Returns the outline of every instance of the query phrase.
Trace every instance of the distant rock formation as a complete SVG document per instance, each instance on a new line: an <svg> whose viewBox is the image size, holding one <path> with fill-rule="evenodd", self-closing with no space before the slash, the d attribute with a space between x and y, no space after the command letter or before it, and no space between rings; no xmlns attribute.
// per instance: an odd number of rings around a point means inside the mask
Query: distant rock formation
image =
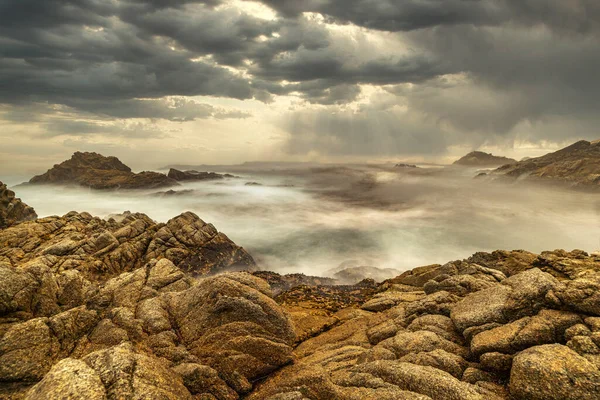
<svg viewBox="0 0 600 400"><path fill-rule="evenodd" d="M176 181L160 173L147 171L139 173L133 173L129 167L124 164L116 157L106 157L96 153L82 152L75 152L71 159L56 165L45 173L34 177L28 182L32 184L73 184L94 189L146 189L167 187L177 185Z"/></svg>
<svg viewBox="0 0 600 400"><path fill-rule="evenodd" d="M177 191L173 190L164 191L153 193L152 196L165 197L181 196L185 196L193 194L196 191L189 189L185 189L187 190L181 190Z"/></svg>
<svg viewBox="0 0 600 400"><path fill-rule="evenodd" d="M506 165L495 170L494 174L515 179L524 179L567 184L571 186L596 189L600 188L600 141L590 142L582 140L558 151L540 157L527 159L511 165Z"/></svg>
<svg viewBox="0 0 600 400"><path fill-rule="evenodd" d="M194 170L182 171L172 168L171 168L167 176L172 179L176 181L187 181L220 180L226 178L233 178L234 176L230 174L219 174L212 172L199 172Z"/></svg>
<svg viewBox="0 0 600 400"><path fill-rule="evenodd" d="M378 283L396 276L400 274L399 270L388 268L379 268L368 266L352 266L354 267L345 268L334 273L333 277L343 283L350 284L354 284L365 279L372 279Z"/></svg>
<svg viewBox="0 0 600 400"><path fill-rule="evenodd" d="M257 271L252 274L268 282L275 295L299 286L333 286L338 283L335 279L323 277L309 276L300 273L281 275L281 274L269 271Z"/></svg>
<svg viewBox="0 0 600 400"><path fill-rule="evenodd" d="M256 182L247 182L246 181L245 186L264 186L260 183Z"/></svg>
<svg viewBox="0 0 600 400"><path fill-rule="evenodd" d="M4 183L0 182L0 229L9 227L16 224L27 221L36 220L37 215L33 208L21 201L21 199L15 197L15 193L7 188L7 187Z"/></svg>
<svg viewBox="0 0 600 400"><path fill-rule="evenodd" d="M454 162L454 165L477 167L488 167L504 165L517 163L517 161L513 159L505 157L499 156L495 156L491 154L478 151L474 151Z"/></svg>
<svg viewBox="0 0 600 400"><path fill-rule="evenodd" d="M412 164L399 163L395 165L395 168L419 168L416 165Z"/></svg>

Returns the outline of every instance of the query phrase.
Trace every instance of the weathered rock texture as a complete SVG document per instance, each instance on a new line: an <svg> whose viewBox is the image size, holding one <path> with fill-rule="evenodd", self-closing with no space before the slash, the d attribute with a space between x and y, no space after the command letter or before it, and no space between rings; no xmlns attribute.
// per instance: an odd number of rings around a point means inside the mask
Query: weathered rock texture
<svg viewBox="0 0 600 400"><path fill-rule="evenodd" d="M295 333L288 314L273 300L269 284L247 273L233 272L210 277L205 276L235 268L254 269L254 262L246 252L193 214L187 213L160 225L141 214L128 214L105 221L87 214L70 213L63 217L52 217L24 223L0 231L0 398L54 399L73 398L97 399L160 398L170 399L201 398L235 399L252 389L252 382L290 362Z"/></svg>
<svg viewBox="0 0 600 400"><path fill-rule="evenodd" d="M133 173L130 168L115 157L106 157L96 153L76 152L71 159L56 165L45 173L34 177L28 182L32 184L72 184L97 189L146 189L166 187L177 185L176 181L160 173L147 171L139 173Z"/></svg>
<svg viewBox="0 0 600 400"><path fill-rule="evenodd" d="M304 291L305 297L289 296L299 290L293 289L282 293L277 297L290 313L301 341L294 351L295 361L264 380L250 395L250 399L486 399L600 399L600 297L600 257L580 252L553 251L538 255L522 251L499 252L479 253L466 260L417 268L385 282L349 307L327 310L327 297L331 303L340 296L338 292Z"/></svg>
<svg viewBox="0 0 600 400"><path fill-rule="evenodd" d="M600 141L593 142L579 141L559 151L535 158L531 158L512 165L506 165L499 168L493 173L512 179L524 179L544 182L559 183L582 188L600 189Z"/></svg>
<svg viewBox="0 0 600 400"><path fill-rule="evenodd" d="M0 229L6 228L13 225L26 221L36 220L37 216L33 208L21 201L21 199L15 197L15 193L11 190L8 189L6 185L0 182Z"/></svg>
<svg viewBox="0 0 600 400"><path fill-rule="evenodd" d="M473 151L453 163L456 165L478 167L484 167L497 166L516 163L517 161L513 159L501 156L496 156L491 154L478 151Z"/></svg>
<svg viewBox="0 0 600 400"><path fill-rule="evenodd" d="M189 212L160 225L141 214L124 214L105 221L86 214L70 213L63 217L45 218L0 230L0 399L266 399L270 400L321 399L418 399L455 400L536 399L555 400L600 398L600 257L580 252L553 251L538 255L522 251L479 253L466 260L418 268L379 284L370 279L351 286L333 286L330 280L301 276L282 276L270 273L223 272L235 267L251 269L254 265L249 254Z"/></svg>

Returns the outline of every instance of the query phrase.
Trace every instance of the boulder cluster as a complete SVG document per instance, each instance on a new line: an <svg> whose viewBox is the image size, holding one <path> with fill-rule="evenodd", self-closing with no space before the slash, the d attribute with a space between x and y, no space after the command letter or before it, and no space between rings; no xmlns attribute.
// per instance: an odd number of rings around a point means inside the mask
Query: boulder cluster
<svg viewBox="0 0 600 400"><path fill-rule="evenodd" d="M578 251L552 251L538 255L523 251L478 253L466 260L417 268L378 284L371 278L352 285L335 285L331 279L257 271L252 256L197 216L187 212L165 223L156 223L143 214L125 213L105 220L74 211L62 217L50 217L25 222L0 230L0 399L255 399L260 400L385 399L484 400L507 399L555 400L600 398L600 256Z"/></svg>
<svg viewBox="0 0 600 400"><path fill-rule="evenodd" d="M437 400L474 399L599 399L600 393L600 256L591 256L581 251L553 251L537 255L521 251L509 252L479 253L467 260L418 268L379 285L376 293L359 306L347 307L326 315L305 297L294 304L286 303L295 326L312 327L313 334L294 349L295 361L271 376L256 388L249 399L433 399Z"/></svg>

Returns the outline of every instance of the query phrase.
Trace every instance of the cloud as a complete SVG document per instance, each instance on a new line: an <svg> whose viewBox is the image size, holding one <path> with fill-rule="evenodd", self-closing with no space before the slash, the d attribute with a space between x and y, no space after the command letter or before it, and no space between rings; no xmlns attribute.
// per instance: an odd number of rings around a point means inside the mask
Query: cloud
<svg viewBox="0 0 600 400"><path fill-rule="evenodd" d="M135 99L111 101L99 101L95 100L87 101L79 101L75 104L78 110L85 111L101 116L105 116L110 118L127 119L141 118L152 119L162 119L176 122L191 121L198 119L204 119L212 117L220 119L237 118L247 118L251 114L237 110L230 110L214 106L209 104L196 102L185 97L168 97L170 98L152 99Z"/></svg>
<svg viewBox="0 0 600 400"><path fill-rule="evenodd" d="M441 154L445 152L452 132L446 131L437 121L428 119L425 115L408 110L403 104L398 103L395 97L388 94L376 92L371 99L358 109L339 110L334 106L292 112L282 120L286 130L290 134L286 150L292 154L331 156L391 156L417 154Z"/></svg>
<svg viewBox="0 0 600 400"><path fill-rule="evenodd" d="M38 137L50 137L69 136L82 137L93 135L105 135L125 137L129 139L139 139L164 138L169 136L160 129L150 124L138 123L102 123L86 121L70 120L55 120L43 124L44 133Z"/></svg>
<svg viewBox="0 0 600 400"><path fill-rule="evenodd" d="M441 153L448 147L459 144L476 148L493 142L508 145L517 140L560 142L597 135L594 128L600 103L600 82L596 76L600 66L600 3L596 0L268 0L248 2L241 0L25 0L0 2L0 101L3 121L46 127L45 137L68 136L164 137L165 125L153 131L153 125L199 120L234 125L234 120L262 113L278 113L289 139L286 149L293 153L353 154L375 155L392 152ZM251 128L260 133L270 121L265 118ZM256 12L258 2L275 12ZM364 89L375 90L381 98L374 98ZM229 107L247 100L252 106Z"/></svg>
<svg viewBox="0 0 600 400"><path fill-rule="evenodd" d="M399 32L444 26L468 25L473 26L497 26L513 23L525 26L544 25L557 30L585 32L591 30L597 30L600 26L600 4L595 0L262 0L262 2L287 17L296 17L306 12L319 13L327 16L332 22L343 23L350 23L370 29Z"/></svg>

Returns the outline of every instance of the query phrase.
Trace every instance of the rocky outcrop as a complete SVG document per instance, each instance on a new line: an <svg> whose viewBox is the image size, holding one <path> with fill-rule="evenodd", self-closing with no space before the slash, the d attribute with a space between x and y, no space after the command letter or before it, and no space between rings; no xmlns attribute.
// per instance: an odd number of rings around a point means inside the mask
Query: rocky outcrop
<svg viewBox="0 0 600 400"><path fill-rule="evenodd" d="M56 274L60 282L52 283L52 296L57 295L55 286L78 285L79 279L96 280L107 280L119 274L141 268L152 260L168 259L182 271L198 276L237 269L253 269L255 264L251 256L242 248L236 245L212 225L206 223L193 213L185 213L164 223L156 223L145 215L128 213L105 220L83 213L72 212L62 217L50 217L19 225L0 231L0 275L3 267L9 270L19 286L27 287L25 291L15 287L20 296L25 296L44 283L50 285L45 276ZM63 296L75 296L78 292L71 290Z"/></svg>
<svg viewBox="0 0 600 400"><path fill-rule="evenodd" d="M598 397L600 325L596 281L600 258L580 251L553 251L538 255L521 251L509 252L479 253L466 260L419 268L383 283L356 305L340 309L318 319L314 303L306 299L292 304L281 302L291 312L293 322L303 328L304 338L294 352L296 360L268 378L250 394L249 399L443 399L590 399ZM313 330L306 334L310 322ZM278 296L286 298L286 291Z"/></svg>
<svg viewBox="0 0 600 400"><path fill-rule="evenodd" d="M600 256L578 251L477 253L469 259L415 269L380 284L371 279L347 286L334 285L331 279L264 272L229 272L232 268L253 269L252 257L194 214L186 213L160 225L141 214L125 213L104 221L84 213L70 213L63 217L45 218L0 230L0 398L15 399L242 399L421 399L459 400L534 399L597 399L600 391Z"/></svg>
<svg viewBox="0 0 600 400"><path fill-rule="evenodd" d="M164 398L168 399L203 398L236 399L253 389L253 382L292 361L292 345L297 337L289 316L273 299L271 289L265 281L246 273L222 273L233 268L252 269L255 263L246 252L193 214L185 213L164 224L157 224L142 214L125 214L106 221L86 214L70 213L63 217L50 217L8 228L0 232L0 398L52 399L73 398Z"/></svg>
<svg viewBox="0 0 600 400"><path fill-rule="evenodd" d="M15 193L11 190L8 189L6 185L0 182L0 230L19 223L34 220L38 217L33 208L21 201L21 199L15 197Z"/></svg>
<svg viewBox="0 0 600 400"><path fill-rule="evenodd" d="M514 180L522 180L557 183L580 188L600 189L600 141L592 142L580 141L558 151L536 158L532 158L510 165L503 166L494 171L494 175Z"/></svg>
<svg viewBox="0 0 600 400"><path fill-rule="evenodd" d="M196 181L217 180L221 180L227 178L232 178L235 176L228 174L219 174L212 172L199 172L194 170L182 171L172 168L171 168L167 175L171 179L178 181Z"/></svg>
<svg viewBox="0 0 600 400"><path fill-rule="evenodd" d="M474 167L491 167L495 166L508 165L517 163L517 161L513 159L501 156L496 156L491 154L478 151L474 151L469 153L458 160L454 162L454 165Z"/></svg>
<svg viewBox="0 0 600 400"><path fill-rule="evenodd" d="M177 185L176 181L161 173L146 171L138 173L133 173L130 168L115 157L106 157L96 153L76 152L71 159L56 165L45 173L34 177L30 180L28 184L56 184L75 185L87 187L94 189L147 189L167 187Z"/></svg>

